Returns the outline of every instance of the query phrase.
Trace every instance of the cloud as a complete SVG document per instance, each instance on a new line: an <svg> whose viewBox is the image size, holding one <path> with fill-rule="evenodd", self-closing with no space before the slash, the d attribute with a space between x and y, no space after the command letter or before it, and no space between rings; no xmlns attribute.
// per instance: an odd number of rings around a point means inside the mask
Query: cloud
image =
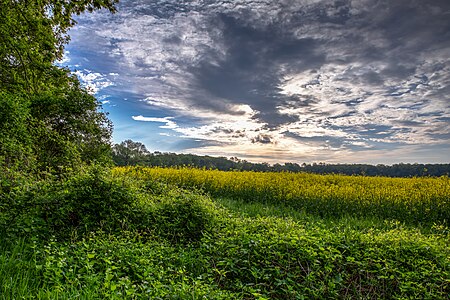
<svg viewBox="0 0 450 300"><path fill-rule="evenodd" d="M145 117L141 115L137 115L139 116L132 116L132 119L136 121L153 122L161 123L165 123L165 125L159 126L159 128L166 129L176 129L179 127L178 126L174 121L170 120L174 118L172 117L166 117L162 118L158 117Z"/></svg>
<svg viewBox="0 0 450 300"><path fill-rule="evenodd" d="M272 137L270 135L266 134L258 134L256 137L251 140L253 144L254 143L269 144L273 143L272 141Z"/></svg>
<svg viewBox="0 0 450 300"><path fill-rule="evenodd" d="M106 76L100 73L94 72L90 70L86 69L82 70L78 70L74 72L73 73L78 77L80 81L88 90L91 94L97 94L99 91L104 89L110 86L114 85Z"/></svg>
<svg viewBox="0 0 450 300"><path fill-rule="evenodd" d="M62 58L56 61L56 64L62 66L67 65L71 60L69 56L70 52L71 51L65 51Z"/></svg>
<svg viewBox="0 0 450 300"><path fill-rule="evenodd" d="M447 145L450 132L450 60L447 55L450 48L449 2L434 0L429 1L407 0L391 1L347 0L331 1L309 0L295 1L243 0L227 1L140 0L121 2L115 16L100 12L80 17L78 26L72 32L73 40L83 39L83 50L81 54L71 49L69 57L88 56L90 69L102 72L83 71L77 75L96 91L114 84L115 89L136 95L143 115L148 111L159 111L159 115L173 115L177 119L133 116L133 120L165 123L162 127L173 130L180 137L217 143L196 151L236 151L256 149L261 157L286 153L287 157L316 157L330 153L335 157L358 152L380 154L387 148L405 149L411 145ZM88 32L91 39L84 39ZM99 56L106 57L100 63Z"/></svg>

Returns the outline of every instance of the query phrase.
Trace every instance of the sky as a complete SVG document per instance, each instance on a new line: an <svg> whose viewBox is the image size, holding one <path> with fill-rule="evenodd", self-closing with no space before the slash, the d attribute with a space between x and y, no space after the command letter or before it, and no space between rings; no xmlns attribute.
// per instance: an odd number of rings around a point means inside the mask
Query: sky
<svg viewBox="0 0 450 300"><path fill-rule="evenodd" d="M420 0L278 0L123 0L117 5L117 14L101 11L77 17L78 24L70 31L71 41L60 64L69 67L100 101L114 124L113 141L118 143L126 139L142 142L151 151L184 153L241 158L254 162L306 162L391 164L396 163L450 163L450 0Z"/></svg>

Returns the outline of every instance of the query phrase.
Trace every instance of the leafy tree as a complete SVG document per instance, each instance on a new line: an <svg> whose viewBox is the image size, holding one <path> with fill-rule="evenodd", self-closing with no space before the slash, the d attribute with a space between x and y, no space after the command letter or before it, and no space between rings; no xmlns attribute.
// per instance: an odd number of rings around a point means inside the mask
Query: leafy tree
<svg viewBox="0 0 450 300"><path fill-rule="evenodd" d="M15 91L19 88L24 89L28 92L36 92L53 88L53 84L46 84L53 82L58 69L51 64L56 60L62 57L65 43L69 42L68 30L76 23L73 18L73 14L79 14L87 10L91 11L105 7L114 13L114 5L118 0L83 0L79 1L61 0L0 0L0 88Z"/></svg>
<svg viewBox="0 0 450 300"><path fill-rule="evenodd" d="M47 170L54 171L63 168L77 166L81 162L89 163L95 161L106 162L110 156L110 139L112 126L105 113L101 112L99 102L83 88L75 76L71 75L69 70L60 68L54 65L54 61L62 57L65 43L69 41L68 30L76 23L72 16L85 12L105 8L114 13L116 0L0 0L0 98L1 132L0 167L6 170L14 166L21 170Z"/></svg>
<svg viewBox="0 0 450 300"><path fill-rule="evenodd" d="M144 144L140 142L135 142L129 139L124 141L119 144L115 144L112 149L113 159L116 165L122 166L127 165L133 165L144 164L146 160L149 153Z"/></svg>
<svg viewBox="0 0 450 300"><path fill-rule="evenodd" d="M296 163L289 163L269 165L268 163L253 163L234 157L229 158L221 157L201 156L190 154L162 153L158 151L150 154L142 143L128 140L114 146L113 151L113 155L115 164L120 166L127 165L138 165L168 167L188 166L197 168L216 169L226 171L232 170L266 172L303 172L323 174L336 174L353 175L376 176L399 177L428 176L450 176L450 164L395 164L391 166L382 165L354 164L327 164L322 162L318 163L308 164L304 163L300 165Z"/></svg>
<svg viewBox="0 0 450 300"><path fill-rule="evenodd" d="M19 95L4 92L0 92L0 166L3 166L3 174L16 171L22 171L28 168L28 166L33 164L34 158L31 147L32 143L32 138L27 123L30 116L30 109L26 102L27 100Z"/></svg>
<svg viewBox="0 0 450 300"><path fill-rule="evenodd" d="M72 84L64 87L61 89L39 94L32 98L31 105L31 112L34 119L37 124L34 126L35 136L39 138L35 143L35 148L40 154L42 166L48 165L75 164L81 161L89 163L95 161L106 161L110 155L110 149L109 142L112 129L112 125L105 115L98 111L99 104L95 98L79 86L79 82L75 78L71 78Z"/></svg>

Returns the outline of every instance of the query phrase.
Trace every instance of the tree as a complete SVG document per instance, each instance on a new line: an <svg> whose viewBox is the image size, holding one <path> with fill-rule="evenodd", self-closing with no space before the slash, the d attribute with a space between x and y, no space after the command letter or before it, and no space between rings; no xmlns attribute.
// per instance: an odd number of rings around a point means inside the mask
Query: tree
<svg viewBox="0 0 450 300"><path fill-rule="evenodd" d="M115 144L112 149L113 159L116 165L122 166L129 165L137 165L145 163L146 159L149 154L148 150L146 149L145 145L140 142L135 142L129 139L124 141L119 144Z"/></svg>
<svg viewBox="0 0 450 300"><path fill-rule="evenodd" d="M30 114L29 106L24 104L25 99L17 95L3 92L0 92L0 164L2 173L27 170L29 166L34 164L35 158L32 151L32 138L27 124Z"/></svg>
<svg viewBox="0 0 450 300"><path fill-rule="evenodd" d="M79 1L61 0L0 0L0 89L5 89L16 92L17 88L24 89L28 92L37 92L50 89L54 86L47 83L53 81L57 68L52 65L55 60L63 57L64 45L70 40L67 31L76 23L73 18L73 14L79 14L87 10L91 11L105 7L115 13L114 5L119 0L83 0Z"/></svg>
<svg viewBox="0 0 450 300"><path fill-rule="evenodd" d="M54 65L55 60L62 57L65 43L69 40L68 31L75 23L73 15L102 8L106 8L114 13L116 0L0 0L0 98L2 120L0 126L1 133L0 166L4 169L22 164L18 169L26 169L27 163L35 159L34 169L55 171L60 169L94 161L106 162L110 156L110 141L112 126L105 113L101 112L99 102L83 88L76 77L70 74L70 70L59 68Z"/></svg>

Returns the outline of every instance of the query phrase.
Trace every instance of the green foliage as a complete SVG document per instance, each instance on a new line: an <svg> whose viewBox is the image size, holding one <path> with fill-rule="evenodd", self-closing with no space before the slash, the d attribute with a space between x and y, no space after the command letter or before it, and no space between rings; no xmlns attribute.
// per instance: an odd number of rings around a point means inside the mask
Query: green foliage
<svg viewBox="0 0 450 300"><path fill-rule="evenodd" d="M115 144L112 149L112 157L115 164L120 166L137 165L141 164L145 162L149 154L144 144L130 140L125 140L119 144Z"/></svg>
<svg viewBox="0 0 450 300"><path fill-rule="evenodd" d="M31 147L32 141L32 137L28 129L28 123L30 119L30 110L27 104L26 98L13 94L0 91L0 170L3 170L1 177L5 179L14 172L27 171L34 163L35 157Z"/></svg>
<svg viewBox="0 0 450 300"><path fill-rule="evenodd" d="M442 278L449 278L448 262L445 237L425 237L419 232L400 228L360 231L345 226L345 221L338 225L339 229L324 228L313 224L303 225L292 220L269 217L236 219L217 234L203 241L204 248L212 259L216 280L222 288L233 291L242 291L248 296L283 299L309 299L400 298L427 298L444 299L448 292L448 286Z"/></svg>
<svg viewBox="0 0 450 300"><path fill-rule="evenodd" d="M61 228L80 228L90 230L101 227L108 229L118 227L125 219L130 210L132 205L136 200L136 195L131 187L127 185L125 181L112 178L108 171L97 167L93 167L83 174L77 174L71 177L59 186L53 186L54 193L46 193L45 196L48 200L49 205L43 212L43 218L57 230Z"/></svg>
<svg viewBox="0 0 450 300"><path fill-rule="evenodd" d="M77 242L67 243L52 240L42 248L36 250L37 266L45 283L44 288L59 291L63 293L72 287L76 287L80 290L89 291L90 298L107 299L199 299L203 298L222 299L236 299L232 292L220 290L213 282L213 278L203 277L207 271L208 263L198 250L190 248L176 248L159 240L143 242L137 235L124 234L118 237L99 233L92 234Z"/></svg>
<svg viewBox="0 0 450 300"><path fill-rule="evenodd" d="M42 78L46 77L47 70L51 68L51 64L55 59L57 55L57 37L54 35L51 22L45 15L44 7L37 1L22 1L0 0L0 7L0 90L8 90L14 92L25 90L27 92L35 91L43 87Z"/></svg>
<svg viewBox="0 0 450 300"><path fill-rule="evenodd" d="M89 94L79 86L79 82L72 78L67 86L62 86L52 92L48 92L32 95L24 95L20 93L0 92L0 167L4 172L17 171L35 173L44 171L59 172L68 168L75 168L81 165L95 162L110 163L110 150L109 141L111 136L112 126L106 115L98 110L99 106L95 98Z"/></svg>
<svg viewBox="0 0 450 300"><path fill-rule="evenodd" d="M113 177L109 170L97 166L93 166L69 175L65 178L53 177L38 181L25 181L24 185L15 187L9 194L5 193L0 212L0 228L5 237L24 236L37 236L44 237L52 235L64 237L100 229L110 232L123 229L136 230L148 236L158 236L176 244L198 243L206 232L210 231L217 215L217 208L211 200L195 193L178 190L156 182L150 185L137 186L139 182L132 182L123 178Z"/></svg>
<svg viewBox="0 0 450 300"><path fill-rule="evenodd" d="M450 292L449 231L445 224L437 224L424 228L387 219L343 215L336 219L330 214L309 214L272 199L271 189L276 190L274 184L265 187L266 195L263 201L246 201L240 197L220 199L221 206L207 196L170 186L162 176L150 175L143 169L136 169L136 173L117 170L112 174L100 168L89 168L82 173L62 178L51 178L11 189L10 203L27 207L15 210L24 214L1 225L11 227L0 241L0 288L7 287L5 299L17 297L28 299L198 299L202 298L215 299L447 299ZM322 180L332 180L337 185L346 178L324 176ZM0 210L0 219L15 209L11 204L11 210ZM428 186L411 180L416 189ZM398 188L393 182L384 181L384 188L389 189L389 183ZM326 192L328 188L324 185L316 193ZM71 217L74 213L77 217L75 223ZM132 179L131 174L141 179ZM203 175L212 175L203 171Z"/></svg>
<svg viewBox="0 0 450 300"><path fill-rule="evenodd" d="M191 192L174 189L158 197L154 197L152 206L147 204L147 210L144 206L140 212L141 217L133 223L144 232L149 232L153 234L166 239L175 244L180 243L184 244L197 243L202 239L205 233L209 232L214 224L215 217L217 216L217 209L210 199Z"/></svg>
<svg viewBox="0 0 450 300"><path fill-rule="evenodd" d="M115 12L114 4L118 2L114 0L61 1L53 0L36 0L28 1L0 0L0 90L7 90L12 92L23 91L30 93L37 93L47 90L51 90L55 82L55 73L59 70L52 65L55 60L62 57L64 45L69 39L67 32L75 23L72 15L81 13L87 10L91 11L104 7Z"/></svg>
<svg viewBox="0 0 450 300"><path fill-rule="evenodd" d="M35 137L33 145L39 159L39 169L44 170L48 168L57 170L64 166L74 168L81 163L103 162L108 163L110 159L110 150L109 141L111 136L112 126L105 114L98 111L99 105L96 99L80 87L77 80L71 79L72 83L66 87L62 87L58 90L34 96L31 103L31 113L35 121L31 129Z"/></svg>
<svg viewBox="0 0 450 300"><path fill-rule="evenodd" d="M30 291L36 291L39 287L39 273L36 268L32 257L30 245L26 243L23 239L18 239L12 244L6 244L2 239L0 245L0 299L26 299L30 295Z"/></svg>
<svg viewBox="0 0 450 300"><path fill-rule="evenodd" d="M59 236L68 236L76 231L83 233L84 232L101 228L105 230L113 230L120 229L131 212L138 195L136 191L130 186L129 182L112 177L109 171L101 167L94 166L71 175L67 179L51 178L35 182L28 182L23 186L14 188L9 194L4 194L3 205L0 211L1 228L5 236L34 236L47 237L51 234Z"/></svg>
<svg viewBox="0 0 450 300"><path fill-rule="evenodd" d="M415 164L405 163L395 164L390 166L381 164L376 165L360 164L335 164L317 163L309 164L285 163L282 165L278 163L271 165L267 163L253 163L234 157L229 158L223 157L202 156L191 154L163 153L158 151L152 153L148 151L142 143L127 140L113 146L113 157L114 163L118 166L139 166L162 167L183 167L188 166L194 168L227 171L283 172L303 172L319 174L333 174L352 175L375 176L400 177L450 176L450 164Z"/></svg>
<svg viewBox="0 0 450 300"><path fill-rule="evenodd" d="M105 7L114 12L115 0L61 1L49 0L17 1L9 0L0 0L0 117L0 172L22 172L42 174L44 172L60 173L78 166L83 163L90 163L94 161L106 163L110 163L110 141L112 126L104 113L99 110L100 106L96 99L83 88L75 77L71 75L69 70L59 68L54 65L55 60L62 57L64 45L68 40L67 30L76 23L72 15Z"/></svg>
<svg viewBox="0 0 450 300"><path fill-rule="evenodd" d="M94 97L90 95L80 87L78 82L74 81L71 87L65 87L65 91L29 96L25 96L18 93L0 92L0 170L4 173L20 172L36 174L43 171L60 172L65 169L73 169L85 164L95 162L110 163L110 149L109 142L112 128L110 122L103 113L99 112L97 102Z"/></svg>

